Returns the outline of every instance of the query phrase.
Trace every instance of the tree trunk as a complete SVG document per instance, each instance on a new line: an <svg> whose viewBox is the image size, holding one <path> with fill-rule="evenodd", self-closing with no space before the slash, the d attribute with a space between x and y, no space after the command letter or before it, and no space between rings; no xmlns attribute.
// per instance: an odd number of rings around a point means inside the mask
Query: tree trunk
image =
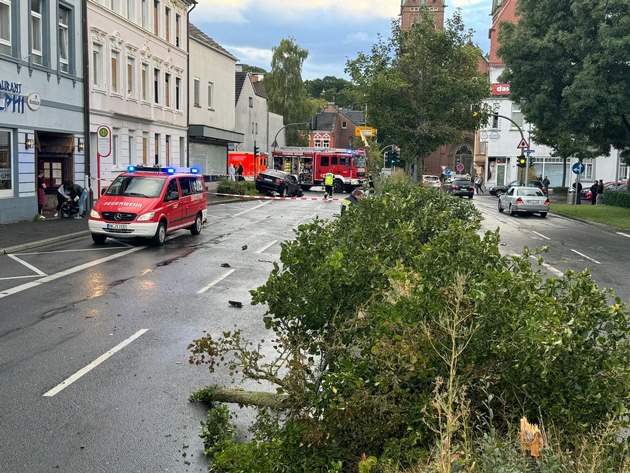
<svg viewBox="0 0 630 473"><path fill-rule="evenodd" d="M192 394L190 398L193 401L206 402L210 403L215 402L232 403L241 405L261 407L266 407L274 409L281 409L285 408L286 395L281 394L257 391L249 391L226 388L218 387L210 387L201 389Z"/></svg>

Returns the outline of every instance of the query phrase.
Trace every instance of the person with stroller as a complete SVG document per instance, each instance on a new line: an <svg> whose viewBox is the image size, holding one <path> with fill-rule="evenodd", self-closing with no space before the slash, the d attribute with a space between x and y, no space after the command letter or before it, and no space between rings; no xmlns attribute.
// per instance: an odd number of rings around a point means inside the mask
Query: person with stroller
<svg viewBox="0 0 630 473"><path fill-rule="evenodd" d="M78 202L79 209L78 214L73 217L76 219L82 219L85 213L88 196L88 192L80 185L75 183L67 182L65 187L65 192L69 195L71 200Z"/></svg>
<svg viewBox="0 0 630 473"><path fill-rule="evenodd" d="M53 217L58 217L62 208L63 204L70 201L70 195L66 193L66 184L70 185L70 183L65 182L57 189L57 200L58 202L56 207L56 211Z"/></svg>

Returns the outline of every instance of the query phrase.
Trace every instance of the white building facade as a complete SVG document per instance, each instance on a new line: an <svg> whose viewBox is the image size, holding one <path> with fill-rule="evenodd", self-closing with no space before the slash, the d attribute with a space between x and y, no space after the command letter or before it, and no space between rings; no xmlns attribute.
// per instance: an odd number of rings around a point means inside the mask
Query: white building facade
<svg viewBox="0 0 630 473"><path fill-rule="evenodd" d="M244 135L236 130L236 112L234 107L236 58L195 26L190 23L189 27L190 45L189 53L190 81L189 120L190 165L199 167L204 175L213 180L227 175L228 148L230 143L241 143Z"/></svg>
<svg viewBox="0 0 630 473"><path fill-rule="evenodd" d="M46 189L44 215L54 212L56 202L56 189L67 179L85 186L85 176L90 170L84 152L85 135L84 92L82 49L82 2L78 0L0 0L0 224L32 219L38 213L37 178L39 170L43 170Z"/></svg>
<svg viewBox="0 0 630 473"><path fill-rule="evenodd" d="M89 31L87 41L90 59L89 98L91 180L96 195L130 164L187 166L188 85L188 13L196 2L191 0L87 0L87 15ZM105 126L111 138L111 146L97 146L97 130Z"/></svg>

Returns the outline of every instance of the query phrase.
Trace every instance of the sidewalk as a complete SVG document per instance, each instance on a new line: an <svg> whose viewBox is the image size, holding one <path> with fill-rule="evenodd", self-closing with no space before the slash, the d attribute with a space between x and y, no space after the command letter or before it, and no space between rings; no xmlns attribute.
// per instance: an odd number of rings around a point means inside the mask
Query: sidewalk
<svg viewBox="0 0 630 473"><path fill-rule="evenodd" d="M78 237L89 235L88 224L88 218L78 219L53 217L53 213L44 212L46 219L41 221L32 220L8 224L0 225L0 254L12 253L19 251L23 251L40 246L59 242ZM241 199L215 196L216 186L209 185L208 190L208 205L212 205L242 200Z"/></svg>

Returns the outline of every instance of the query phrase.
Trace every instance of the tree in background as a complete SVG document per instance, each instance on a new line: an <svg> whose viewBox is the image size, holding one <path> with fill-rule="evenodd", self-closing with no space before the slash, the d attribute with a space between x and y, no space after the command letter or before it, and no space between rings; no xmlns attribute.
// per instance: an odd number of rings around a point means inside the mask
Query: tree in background
<svg viewBox="0 0 630 473"><path fill-rule="evenodd" d="M301 74L303 64L308 56L308 51L298 46L293 38L282 39L279 46L273 49L271 71L264 79L265 88L269 96L269 111L283 116L285 124L304 122L304 127L286 127L286 141L288 145L308 145L308 124L311 120L311 110Z"/></svg>
<svg viewBox="0 0 630 473"><path fill-rule="evenodd" d="M499 35L501 46L498 52L507 66L501 80L509 82L511 98L520 105L525 118L536 127L535 140L555 148L562 147L568 136L596 154L609 154L612 146L620 150L627 160L630 155L630 127L629 118L630 88L628 58L630 48L628 0L609 0L605 2L588 2L584 0L519 0L518 9L520 16L518 24L503 23Z"/></svg>
<svg viewBox="0 0 630 473"><path fill-rule="evenodd" d="M487 120L487 112L482 109L481 102L489 93L488 77L478 72L477 65L482 50L470 44L471 31L465 31L460 9L456 11L443 30L436 30L432 17L426 8L422 7L418 19L409 31L401 31L398 22L393 22L391 38L386 42L381 39L372 47L371 54L360 53L357 58L347 63L346 71L366 99L369 112L369 123L382 133L389 136L404 149L407 162L418 162L440 146L462 140L463 130L474 130Z"/></svg>
<svg viewBox="0 0 630 473"><path fill-rule="evenodd" d="M363 98L356 93L355 86L349 81L345 79L332 76L326 76L322 79L306 80L305 87L308 93L311 97L324 99L325 102L330 102L334 103L340 107L356 110L362 110L365 104Z"/></svg>
<svg viewBox="0 0 630 473"><path fill-rule="evenodd" d="M247 64L242 63L241 66L243 72L250 72L258 74L267 74L267 71L263 68L256 66L254 66Z"/></svg>

